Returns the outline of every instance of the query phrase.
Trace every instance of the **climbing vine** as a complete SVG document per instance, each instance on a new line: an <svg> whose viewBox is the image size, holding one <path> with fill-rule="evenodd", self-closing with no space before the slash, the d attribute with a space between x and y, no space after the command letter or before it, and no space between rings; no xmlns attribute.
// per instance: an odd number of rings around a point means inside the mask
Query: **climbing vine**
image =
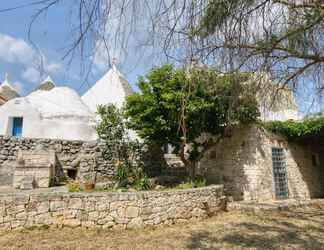
<svg viewBox="0 0 324 250"><path fill-rule="evenodd" d="M311 136L317 136L324 135L324 118L323 116L321 117L313 118L309 118L302 121L294 121L290 120L286 121L279 121L267 122L263 123L263 127L272 132L281 134L285 136L290 140L296 140Z"/></svg>

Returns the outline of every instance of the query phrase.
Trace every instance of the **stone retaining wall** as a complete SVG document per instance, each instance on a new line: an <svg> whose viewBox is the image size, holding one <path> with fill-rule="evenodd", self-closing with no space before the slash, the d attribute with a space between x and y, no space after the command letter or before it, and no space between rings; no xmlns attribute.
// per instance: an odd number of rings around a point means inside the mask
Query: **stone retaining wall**
<svg viewBox="0 0 324 250"><path fill-rule="evenodd" d="M81 193L41 193L35 194L20 193L0 195L0 229L7 230L44 226L98 227L99 228L114 228L118 229L131 228L140 228L162 224L169 224L186 221L195 218L204 218L225 209L226 203L223 194L223 186L219 185L202 188L175 191L119 193L115 192Z"/></svg>

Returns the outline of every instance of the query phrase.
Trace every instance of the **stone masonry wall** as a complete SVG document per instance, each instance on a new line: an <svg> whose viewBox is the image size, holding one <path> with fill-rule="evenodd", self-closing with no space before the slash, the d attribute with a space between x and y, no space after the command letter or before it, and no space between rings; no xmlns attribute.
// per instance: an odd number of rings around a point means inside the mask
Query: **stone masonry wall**
<svg viewBox="0 0 324 250"><path fill-rule="evenodd" d="M13 175L12 167L17 159L19 150L31 151L41 146L45 150L54 150L56 154L58 164L61 169L68 170L78 170L78 178L82 179L93 172L95 170L97 174L97 182L110 180L114 173L114 167L103 159L102 154L103 144L96 141L90 142L44 139L14 138L16 137L4 137L0 136L0 173L4 173L1 177L3 180L0 185L10 185L12 182L12 173Z"/></svg>
<svg viewBox="0 0 324 250"><path fill-rule="evenodd" d="M113 178L116 169L112 163L105 160L102 156L102 152L104 149L104 144L99 141L86 142L82 141L70 141L64 140L42 139L19 138L11 137L4 137L0 136L0 186L7 185L11 185L13 181L14 164L17 159L19 150L30 151L34 150L40 147L45 150L54 150L56 154L58 166L56 167L65 171L72 170L77 171L77 178L81 180L93 178L97 182L113 183ZM145 147L142 156L145 167L146 170L153 169L161 169L164 164L162 150L152 145Z"/></svg>
<svg viewBox="0 0 324 250"><path fill-rule="evenodd" d="M22 193L0 195L0 229L6 230L19 229L41 226L59 226L82 227L115 228L119 229L124 228L140 228L162 224L171 224L197 218L204 218L225 209L226 205L225 197L223 195L223 186L219 185L202 188L174 191L155 192L113 193L106 192L90 193L36 193L32 194Z"/></svg>
<svg viewBox="0 0 324 250"><path fill-rule="evenodd" d="M284 150L287 167L289 198L303 199L323 197L324 193L323 186L324 182L320 177L324 167L322 160L321 165L316 167L312 166L312 154L314 151L310 145L304 144L292 144L287 142L285 138L275 135L255 126L248 126L234 129L232 136L224 139L215 147L209 150L200 163L200 172L205 175L209 183L220 184L224 184L225 194L233 197L234 200L260 200L260 201L276 199L275 195L274 186L272 158L272 147L282 147ZM312 147L318 148L317 144Z"/></svg>

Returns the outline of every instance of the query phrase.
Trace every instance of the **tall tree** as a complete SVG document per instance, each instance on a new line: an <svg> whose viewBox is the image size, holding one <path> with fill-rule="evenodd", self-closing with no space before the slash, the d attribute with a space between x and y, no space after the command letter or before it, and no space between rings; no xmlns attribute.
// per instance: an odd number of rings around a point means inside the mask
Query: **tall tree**
<svg viewBox="0 0 324 250"><path fill-rule="evenodd" d="M140 79L138 84L141 91L128 97L126 108L126 114L129 119L129 127L137 131L140 136L161 146L167 143L171 143L193 176L196 164L208 149L217 143L221 137L228 134L232 126L241 123L247 123L255 121L259 114L254 84L242 83L247 79L247 75L243 74L232 74L220 76L212 70L199 68L181 69L175 69L169 65L162 66L164 67L154 69L148 73L146 77Z"/></svg>

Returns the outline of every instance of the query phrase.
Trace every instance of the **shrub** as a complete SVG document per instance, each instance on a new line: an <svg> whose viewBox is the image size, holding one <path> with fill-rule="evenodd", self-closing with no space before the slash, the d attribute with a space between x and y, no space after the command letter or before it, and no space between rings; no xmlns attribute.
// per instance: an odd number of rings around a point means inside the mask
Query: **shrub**
<svg viewBox="0 0 324 250"><path fill-rule="evenodd" d="M75 180L69 180L67 184L68 190L70 192L78 192L82 191L82 190L81 186L79 182Z"/></svg>
<svg viewBox="0 0 324 250"><path fill-rule="evenodd" d="M137 184L137 189L140 190L149 190L151 188L150 183L150 181L148 177L146 176L145 176L141 178Z"/></svg>
<svg viewBox="0 0 324 250"><path fill-rule="evenodd" d="M105 143L105 148L103 153L103 157L114 164L116 168L115 178L118 182L118 186L121 187L136 186L145 176L143 172L143 165L140 160L141 146L138 140L129 138L130 137L125 124L125 119L123 110L118 108L111 104L107 105L100 105L97 112L100 116L100 120L96 127L97 132L99 136Z"/></svg>

